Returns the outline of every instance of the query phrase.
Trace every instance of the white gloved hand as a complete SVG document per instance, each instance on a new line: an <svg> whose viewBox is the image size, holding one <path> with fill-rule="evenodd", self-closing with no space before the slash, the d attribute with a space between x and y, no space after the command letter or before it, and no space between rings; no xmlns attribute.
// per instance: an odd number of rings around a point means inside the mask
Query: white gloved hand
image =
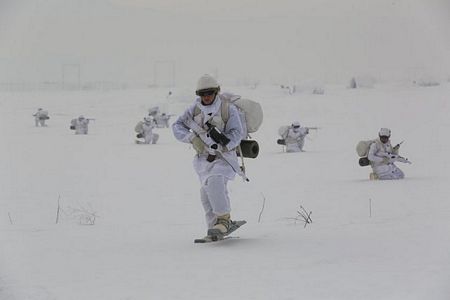
<svg viewBox="0 0 450 300"><path fill-rule="evenodd" d="M218 151L223 151L223 147L219 145L213 140L205 133L205 134L196 135L195 133L191 133L191 134L188 138L188 140L192 143L193 147L196 151L199 154L203 153L206 150L209 154L213 155Z"/></svg>
<svg viewBox="0 0 450 300"><path fill-rule="evenodd" d="M194 136L194 137L191 141L192 144L195 151L199 154L203 153L205 148L205 144L203 142L198 136Z"/></svg>
<svg viewBox="0 0 450 300"><path fill-rule="evenodd" d="M207 154L215 155L217 150L218 152L223 151L223 147L220 145L214 142L211 138L207 137L204 137L203 139L199 136L194 136L191 141L192 144L194 149L198 154L202 154L206 150Z"/></svg>

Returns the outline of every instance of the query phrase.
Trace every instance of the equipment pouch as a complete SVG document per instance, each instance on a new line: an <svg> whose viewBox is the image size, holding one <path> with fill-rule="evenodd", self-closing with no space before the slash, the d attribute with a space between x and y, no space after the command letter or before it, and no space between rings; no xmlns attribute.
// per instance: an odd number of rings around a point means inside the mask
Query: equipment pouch
<svg viewBox="0 0 450 300"><path fill-rule="evenodd" d="M278 139L277 142L277 144L282 145L286 145L286 143L284 139Z"/></svg>
<svg viewBox="0 0 450 300"><path fill-rule="evenodd" d="M359 165L362 167L370 165L370 159L369 161L368 157L363 157L359 159Z"/></svg>
<svg viewBox="0 0 450 300"><path fill-rule="evenodd" d="M259 146L256 140L241 140L240 146L241 148L242 156L246 158L255 158L258 156L259 152Z"/></svg>

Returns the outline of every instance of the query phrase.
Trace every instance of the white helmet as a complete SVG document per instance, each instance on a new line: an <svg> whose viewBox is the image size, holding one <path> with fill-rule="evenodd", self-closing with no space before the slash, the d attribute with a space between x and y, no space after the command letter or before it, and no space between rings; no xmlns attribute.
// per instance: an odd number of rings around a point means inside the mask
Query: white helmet
<svg viewBox="0 0 450 300"><path fill-rule="evenodd" d="M296 121L292 123L292 127L297 128L301 127L300 126L300 122Z"/></svg>
<svg viewBox="0 0 450 300"><path fill-rule="evenodd" d="M220 89L220 87L219 85L215 78L208 74L206 74L199 78L197 85L196 94L199 95L199 92L203 90L215 90L217 93Z"/></svg>
<svg viewBox="0 0 450 300"><path fill-rule="evenodd" d="M81 115L77 118L81 120L84 119L86 118L82 115Z"/></svg>
<svg viewBox="0 0 450 300"><path fill-rule="evenodd" d="M391 135L391 130L388 128L381 128L379 132L379 136L385 136L390 137Z"/></svg>
<svg viewBox="0 0 450 300"><path fill-rule="evenodd" d="M157 106L153 107L151 107L148 111L150 116L151 115L155 115L159 113L159 107Z"/></svg>

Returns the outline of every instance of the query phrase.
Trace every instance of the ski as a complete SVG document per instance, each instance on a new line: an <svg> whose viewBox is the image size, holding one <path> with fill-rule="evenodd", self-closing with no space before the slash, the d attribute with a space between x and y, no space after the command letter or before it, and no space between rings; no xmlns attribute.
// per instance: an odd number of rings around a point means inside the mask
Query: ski
<svg viewBox="0 0 450 300"><path fill-rule="evenodd" d="M220 241L228 239L236 238L238 237L232 237L228 235L235 231L247 222L244 220L239 221L232 221L228 232L224 234L220 234L215 232L211 232L211 230L208 230L208 234L206 237L194 240L194 243L207 243Z"/></svg>

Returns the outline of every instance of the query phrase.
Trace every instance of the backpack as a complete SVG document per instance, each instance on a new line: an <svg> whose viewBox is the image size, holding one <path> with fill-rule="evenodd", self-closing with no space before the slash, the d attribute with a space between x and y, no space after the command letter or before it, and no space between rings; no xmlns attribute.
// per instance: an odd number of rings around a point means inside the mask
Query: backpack
<svg viewBox="0 0 450 300"><path fill-rule="evenodd" d="M370 145L376 141L377 140L363 140L359 142L358 143L356 146L356 151L359 157L365 157L367 156L369 151Z"/></svg>
<svg viewBox="0 0 450 300"><path fill-rule="evenodd" d="M135 132L140 133L144 132L143 131L143 121L139 121L136 125L135 128Z"/></svg>
<svg viewBox="0 0 450 300"><path fill-rule="evenodd" d="M225 103L229 102L235 105L240 113L242 123L246 125L247 133L253 133L257 131L261 125L263 121L263 111L261 105L257 102L249 99L241 98L234 99L236 100L231 99L229 100L225 99ZM229 119L227 115L224 120ZM228 110L226 110L226 111L228 115Z"/></svg>
<svg viewBox="0 0 450 300"><path fill-rule="evenodd" d="M362 165L362 167L370 165L370 162L367 156L369 151L369 149L372 143L373 143L377 140L365 140L358 142L358 143L356 147L356 151L358 155L360 158L358 162L361 167Z"/></svg>
<svg viewBox="0 0 450 300"><path fill-rule="evenodd" d="M70 130L75 130L76 128L76 119L72 119L71 121Z"/></svg>
<svg viewBox="0 0 450 300"><path fill-rule="evenodd" d="M278 133L281 137L281 139L277 139L277 144L285 146L286 145L286 141L285 140L288 134L288 132L291 126L285 125L286 126L282 126L278 129Z"/></svg>
<svg viewBox="0 0 450 300"><path fill-rule="evenodd" d="M282 137L283 141L287 136L288 132L291 126L287 125L283 126L281 126L278 130L278 134Z"/></svg>

